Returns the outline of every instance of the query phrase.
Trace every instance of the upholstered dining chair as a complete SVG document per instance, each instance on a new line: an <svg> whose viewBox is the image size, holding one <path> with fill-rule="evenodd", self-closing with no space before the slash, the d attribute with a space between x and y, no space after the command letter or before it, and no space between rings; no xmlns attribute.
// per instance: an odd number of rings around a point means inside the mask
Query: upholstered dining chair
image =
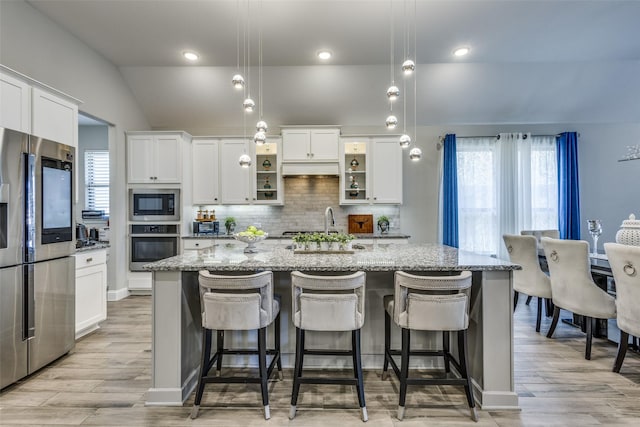
<svg viewBox="0 0 640 427"><path fill-rule="evenodd" d="M542 254L541 237L548 237L558 239L559 237L559 230L555 229L538 229L534 230L521 230L520 235L530 235L536 237L538 252ZM547 309L547 316L549 316L552 309L550 302L548 299ZM532 296L528 296L526 301L526 305L529 305L532 298Z"/></svg>
<svg viewBox="0 0 640 427"><path fill-rule="evenodd" d="M363 422L367 422L368 417L365 399L361 358L360 332L365 320L365 290L366 274L362 271L346 275L310 275L294 270L291 274L292 290L292 320L296 328L296 350L290 411L289 418L294 419L297 409L297 402L301 384L326 384L355 385ZM336 377L303 377L304 355L336 356L351 356L354 374L352 378ZM315 349L305 349L306 331L351 332L351 350Z"/></svg>
<svg viewBox="0 0 640 427"><path fill-rule="evenodd" d="M194 404L191 414L192 419L197 417L206 383L260 383L265 419L270 419L270 413L267 384L276 364L281 379L282 371L280 355L280 305L273 293L273 273L269 271L248 275L216 275L204 270L199 272L199 280L202 315L202 345L201 362ZM258 354L259 377L221 376L222 360L223 354ZM226 349L224 343L224 333L229 330L257 330L258 349ZM274 322L274 349L268 351L266 341L266 329ZM217 349L214 355L210 356L212 345L212 329L217 331ZM210 377L209 372L215 364L217 374ZM267 354L272 355L271 364L267 367Z"/></svg>
<svg viewBox="0 0 640 427"><path fill-rule="evenodd" d="M604 247L614 276L616 292L617 324L620 330L620 338L617 355L612 372L619 372L622 366L628 346L629 335L636 337L640 336L640 246L633 246L614 243L605 243Z"/></svg>
<svg viewBox="0 0 640 427"><path fill-rule="evenodd" d="M542 243L549 268L554 309L552 322L546 337L551 338L558 323L561 308L583 316L586 324L586 336L585 359L590 360L593 329L595 319L607 319L616 317L616 310L614 298L596 285L592 278L588 251L589 247L588 242L580 240L562 240L542 237Z"/></svg>
<svg viewBox="0 0 640 427"><path fill-rule="evenodd" d="M537 297L538 301L537 309L536 328L536 332L540 332L543 299L551 300L552 296L550 279L541 269L538 259L537 242L535 237L530 235L516 235L504 234L503 239L509 255L511 262L521 265L522 269L513 271L513 282L514 296L513 303L515 311L517 305L519 293Z"/></svg>
<svg viewBox="0 0 640 427"><path fill-rule="evenodd" d="M394 285L395 294L383 297L385 313L385 350L383 370L383 380L390 363L400 382L397 418L401 421L404 417L407 391L408 385L460 385L464 387L472 420L479 421L472 389L468 366L467 334L470 305L469 293L472 281L472 274L468 270L453 276L428 276L416 275L401 271L396 271ZM460 375L456 378L409 378L409 356L442 356L444 360L445 373L449 373L452 364ZM410 334L411 330L443 331L443 350L410 350ZM401 329L401 350L391 349L391 318ZM458 362L449 351L449 332L457 332ZM394 355L401 355L400 366L393 360Z"/></svg>

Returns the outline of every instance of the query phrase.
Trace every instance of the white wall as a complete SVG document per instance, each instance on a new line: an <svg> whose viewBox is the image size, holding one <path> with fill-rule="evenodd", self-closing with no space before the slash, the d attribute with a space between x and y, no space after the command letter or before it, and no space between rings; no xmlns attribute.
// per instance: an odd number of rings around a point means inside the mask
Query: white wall
<svg viewBox="0 0 640 427"><path fill-rule="evenodd" d="M113 138L110 142L111 164L116 166L111 171L112 195L125 194L125 130L144 130L150 128L147 121L117 68L83 43L22 0L0 2L0 63L83 101L80 110L113 125ZM125 247L126 219L126 205L124 195L121 203L113 203L111 215L111 246L109 272L111 290L126 287L125 273L128 269Z"/></svg>

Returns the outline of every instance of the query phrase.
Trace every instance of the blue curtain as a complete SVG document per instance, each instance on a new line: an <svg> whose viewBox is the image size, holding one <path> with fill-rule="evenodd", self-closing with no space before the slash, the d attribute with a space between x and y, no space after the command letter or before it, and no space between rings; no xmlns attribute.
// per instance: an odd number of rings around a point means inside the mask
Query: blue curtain
<svg viewBox="0 0 640 427"><path fill-rule="evenodd" d="M558 136L557 141L558 192L558 219L560 238L565 239L580 240L580 211L579 188L578 161L577 132L564 132Z"/></svg>
<svg viewBox="0 0 640 427"><path fill-rule="evenodd" d="M443 244L455 247L459 247L458 232L458 210L457 167L456 138L455 134L446 134L444 141L443 183Z"/></svg>

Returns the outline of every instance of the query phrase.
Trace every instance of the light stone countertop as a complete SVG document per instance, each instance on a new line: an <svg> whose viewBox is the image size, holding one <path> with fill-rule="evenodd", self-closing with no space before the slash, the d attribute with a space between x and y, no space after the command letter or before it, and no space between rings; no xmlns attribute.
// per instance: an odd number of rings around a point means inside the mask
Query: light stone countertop
<svg viewBox="0 0 640 427"><path fill-rule="evenodd" d="M296 253L281 246L257 244L258 253L252 254L242 253L247 244L233 240L207 249L191 251L187 253L148 264L142 267L149 271L197 271L205 268L214 271L292 271L296 270L307 271L392 271L400 270L415 271L454 271L469 270L476 271L521 269L518 265L491 257L477 254L438 244L387 244L365 245L366 249L356 251L352 254L308 254Z"/></svg>
<svg viewBox="0 0 640 427"><path fill-rule="evenodd" d="M110 247L110 243L108 242L96 242L96 244L95 245L87 246L79 247L81 248L76 248L76 253L92 251L93 250L105 249Z"/></svg>
<svg viewBox="0 0 640 427"><path fill-rule="evenodd" d="M354 236L358 239L370 239L374 238L378 239L403 238L410 238L410 236L405 234L399 233L389 233L381 234L377 233L373 234L369 234L355 233ZM225 233L220 233L219 235L213 234L199 234L195 233L197 234L192 234L182 237L182 239L233 239L233 235L228 235ZM292 239L293 235L269 234L268 239Z"/></svg>

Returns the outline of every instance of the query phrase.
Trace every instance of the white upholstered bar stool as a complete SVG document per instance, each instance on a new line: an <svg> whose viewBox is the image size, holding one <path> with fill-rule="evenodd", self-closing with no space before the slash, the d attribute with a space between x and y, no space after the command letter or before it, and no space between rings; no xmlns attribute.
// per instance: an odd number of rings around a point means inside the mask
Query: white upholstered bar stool
<svg viewBox="0 0 640 427"><path fill-rule="evenodd" d="M537 242L535 236L525 235L516 235L504 234L503 239L509 255L511 262L521 265L522 269L513 271L513 282L514 296L513 303L515 312L519 293L521 293L538 298L536 325L536 331L540 333L543 299L550 300L552 296L550 280L548 276L542 271L538 258Z"/></svg>
<svg viewBox="0 0 640 427"><path fill-rule="evenodd" d="M204 389L205 383L260 383L265 420L270 418L267 382L276 364L281 378L282 370L280 355L280 305L273 295L273 274L269 271L248 275L215 275L205 271L200 271L199 276L202 316L202 347L201 362L194 404L191 414L192 419L197 417ZM222 360L223 354L258 354L259 377L221 377ZM258 340L258 349L224 349L224 332L228 330L257 330ZM266 328L274 322L274 349L268 350L266 340ZM212 330L217 330L217 351L211 358ZM217 376L207 375L215 363L217 367ZM267 354L274 356L268 368L266 364Z"/></svg>
<svg viewBox="0 0 640 427"><path fill-rule="evenodd" d="M468 293L472 283L472 273L466 270L455 276L420 276L398 271L395 274L394 295L385 296L383 300L385 311L385 354L383 370L383 380L390 363L400 382L399 401L397 417L400 421L404 418L407 389L408 385L460 385L464 386L472 420L478 421L478 417L468 371L467 330L469 323L470 302ZM409 378L409 356L444 356L445 372L450 372L450 364L456 368L460 377L430 378ZM410 350L410 330L443 331L443 350ZM402 329L401 350L391 350L390 345L390 326L391 316L396 325ZM450 331L456 331L458 340L458 362L449 352L449 335ZM393 355L401 355L400 368L395 361Z"/></svg>
<svg viewBox="0 0 640 427"><path fill-rule="evenodd" d="M620 330L620 338L617 355L612 372L620 372L628 346L629 335L636 337L640 336L640 246L633 246L614 243L605 243L604 247L614 276L616 292L617 324Z"/></svg>
<svg viewBox="0 0 640 427"><path fill-rule="evenodd" d="M580 240L561 240L544 237L541 239L549 268L554 308L553 320L546 337L551 338L558 322L561 308L583 316L586 327L586 336L585 359L590 360L591 356L591 346L595 319L607 319L616 317L616 310L614 298L598 287L592 279L588 250L589 246L588 242Z"/></svg>
<svg viewBox="0 0 640 427"><path fill-rule="evenodd" d="M291 273L292 287L292 319L296 329L296 352L290 413L288 418L293 419L296 413L298 396L301 384L328 384L355 385L363 422L367 421L368 417L365 400L361 362L360 331L364 323L365 289L366 276L363 271L348 275L316 276L295 271ZM305 355L352 356L354 378L334 377L303 377L303 364ZM351 331L352 350L333 350L305 349L305 331Z"/></svg>

